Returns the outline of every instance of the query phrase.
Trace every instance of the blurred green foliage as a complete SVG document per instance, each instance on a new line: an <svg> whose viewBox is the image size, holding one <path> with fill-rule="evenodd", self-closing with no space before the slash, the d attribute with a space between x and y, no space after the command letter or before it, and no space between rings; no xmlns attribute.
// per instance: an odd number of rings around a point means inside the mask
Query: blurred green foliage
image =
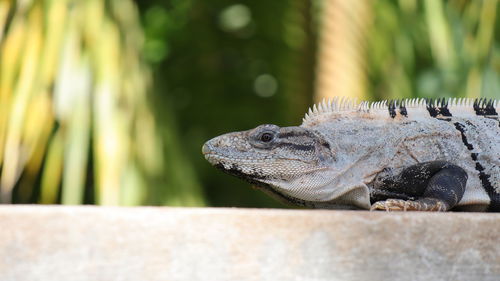
<svg viewBox="0 0 500 281"><path fill-rule="evenodd" d="M0 198L3 203L81 204L86 203L109 205L167 204L172 205L200 205L204 203L200 188L184 155L169 151L165 159L155 119L150 108L147 94L150 88L150 69L141 58L143 38L137 7L129 0L25 0L0 2L0 161L1 167ZM175 174L173 188L165 188L165 160L176 165L166 167ZM173 147L180 147L171 129L164 139Z"/></svg>
<svg viewBox="0 0 500 281"><path fill-rule="evenodd" d="M497 0L470 1L460 0L443 1L427 0L423 1L411 0L388 1L373 1L373 24L367 39L366 56L369 63L367 71L370 79L369 92L378 99L409 97L481 97L500 98L500 7Z"/></svg>

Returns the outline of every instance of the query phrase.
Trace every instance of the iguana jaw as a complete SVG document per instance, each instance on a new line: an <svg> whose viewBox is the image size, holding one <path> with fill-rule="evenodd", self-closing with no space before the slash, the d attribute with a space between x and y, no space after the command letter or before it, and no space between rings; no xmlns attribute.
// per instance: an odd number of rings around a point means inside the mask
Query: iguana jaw
<svg viewBox="0 0 500 281"><path fill-rule="evenodd" d="M202 151L205 157L211 164L227 173L245 180L262 188L272 191L294 204L305 205L301 200L310 201L321 201L327 191L322 187L326 187L334 175L332 166L333 156L328 146L320 136L311 130L298 127L290 127L280 128L274 125L264 125L251 130L226 134L213 139L204 144ZM266 133L271 134L272 138L264 142L261 136ZM318 196L303 196L311 194L315 194ZM313 192L304 192L309 189Z"/></svg>
<svg viewBox="0 0 500 281"><path fill-rule="evenodd" d="M206 158L212 165L226 173L244 180L252 184L258 189L264 192L277 200L286 204L311 208L336 209L365 209L369 208L368 190L361 186L338 186L331 180L336 177L332 173L331 168L323 168L314 170L310 170L293 179L275 179L262 173L256 173L250 174L242 172L236 164L232 165L222 161L230 159L214 155L205 145L203 150ZM355 193L361 192L363 196L351 196Z"/></svg>

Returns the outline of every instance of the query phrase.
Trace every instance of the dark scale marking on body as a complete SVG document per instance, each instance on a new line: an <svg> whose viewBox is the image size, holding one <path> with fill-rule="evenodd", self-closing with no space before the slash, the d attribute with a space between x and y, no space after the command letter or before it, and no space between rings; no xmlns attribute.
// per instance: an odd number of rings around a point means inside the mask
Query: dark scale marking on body
<svg viewBox="0 0 500 281"><path fill-rule="evenodd" d="M460 131L461 135L462 141L467 148L469 150L473 150L473 148L472 144L468 143L468 141L466 137L464 131L465 133L465 127L461 124L457 122L454 123L456 129L459 131ZM476 153L476 157L477 159L477 155Z"/></svg>
<svg viewBox="0 0 500 281"><path fill-rule="evenodd" d="M395 118L396 114L396 101L389 101L388 104L388 108L389 114L391 118Z"/></svg>
<svg viewBox="0 0 500 281"><path fill-rule="evenodd" d="M497 114L495 107L494 109L494 103L492 99L490 99L486 105L485 110L487 115L496 116L498 116L498 112Z"/></svg>
<svg viewBox="0 0 500 281"><path fill-rule="evenodd" d="M433 117L437 117L439 112L438 111L436 107L434 105L434 100L432 99L428 99L426 108L429 113L430 116Z"/></svg>
<svg viewBox="0 0 500 281"><path fill-rule="evenodd" d="M498 113L495 108L494 105L494 101L491 99L487 101L487 100L484 99L480 99L475 101L473 107L476 114L476 115L483 116L487 118L496 119L499 123L499 128L500 126L500 120L498 117Z"/></svg>
<svg viewBox="0 0 500 281"><path fill-rule="evenodd" d="M330 149L330 144L326 142L322 142L321 145L326 148L329 149Z"/></svg>
<svg viewBox="0 0 500 281"><path fill-rule="evenodd" d="M471 157L475 162L478 158L476 157L479 155L476 153L471 153Z"/></svg>
<svg viewBox="0 0 500 281"><path fill-rule="evenodd" d="M285 142L281 142L276 144L277 147L288 147L292 149L303 151L312 151L316 148L312 145L304 145L292 143Z"/></svg>
<svg viewBox="0 0 500 281"><path fill-rule="evenodd" d="M481 98L475 100L473 106L474 112L475 110L476 115L484 116L497 115L496 111L493 105L493 100L490 99L489 101L485 99Z"/></svg>
<svg viewBox="0 0 500 281"><path fill-rule="evenodd" d="M489 180L491 176L484 172L484 168L478 161L478 153L471 153L471 157L475 164L475 168L478 172L478 176L484 189L490 198L491 202L489 208L492 211L500 211L500 194L497 193ZM475 101L473 107L477 115L495 115L497 114L493 106L493 100L486 103L480 99ZM437 118L439 113L443 116L452 117L452 115L448 108L448 105L444 99L440 103L444 106L438 108L438 111L434 106L434 102L432 99L428 101L427 109L431 117ZM470 152L474 149L473 145L469 143L465 134L465 126L455 121L454 126L461 134L461 138L463 143ZM470 122L466 120L466 124L470 126L475 126ZM446 119L438 119L445 121L452 121L448 118Z"/></svg>
<svg viewBox="0 0 500 281"><path fill-rule="evenodd" d="M394 119L397 115L396 110L397 107L399 107L399 111L402 116L407 117L408 117L408 113L406 108L404 100L390 100L392 101L388 101L387 106L389 114L390 117Z"/></svg>
<svg viewBox="0 0 500 281"><path fill-rule="evenodd" d="M452 117L452 115L448 107L448 103L446 99L442 98L444 99L439 99L435 101L432 99L428 99L426 108L428 111L430 116L435 118L440 117L441 117L441 120L448 121L450 121L450 118L442 118L443 117Z"/></svg>
<svg viewBox="0 0 500 281"><path fill-rule="evenodd" d="M484 168L478 161L478 153L471 153L471 157L475 164L475 168L478 172L479 178L484 189L487 193L490 198L490 202L489 211L500 211L500 194L496 192L494 188L489 180L491 176L484 172ZM474 149L473 145L469 143L465 134L465 126L457 122L454 123L456 129L461 132L462 141L468 150L472 151ZM465 122L469 125L473 125L469 122Z"/></svg>
<svg viewBox="0 0 500 281"><path fill-rule="evenodd" d="M405 117L408 117L408 115L406 107L404 103L404 101L402 101L399 108L400 110L400 114Z"/></svg>
<svg viewBox="0 0 500 281"><path fill-rule="evenodd" d="M307 131L297 132L291 131L289 132L283 132L285 133L280 132L278 135L278 138L283 139L293 138L298 137L304 136L311 137L314 135Z"/></svg>
<svg viewBox="0 0 500 281"><path fill-rule="evenodd" d="M451 117L452 117L452 115L448 108L448 102L443 98L441 101L441 107L439 107L439 112L442 116Z"/></svg>

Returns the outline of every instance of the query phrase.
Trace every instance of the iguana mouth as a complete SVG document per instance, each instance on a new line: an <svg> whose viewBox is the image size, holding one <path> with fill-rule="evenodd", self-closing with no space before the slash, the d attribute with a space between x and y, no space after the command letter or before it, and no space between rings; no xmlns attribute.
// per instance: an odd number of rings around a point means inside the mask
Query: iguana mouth
<svg viewBox="0 0 500 281"><path fill-rule="evenodd" d="M202 152L207 161L214 165L225 161L229 162L248 163L265 162L263 161L275 159L274 157L262 155L259 155L259 157L246 156L246 157L240 154L239 157L226 156L231 153L225 153L218 151L212 146L206 143L202 146ZM291 158L278 158L278 160L283 160L298 161L306 163L313 163L316 162L312 160L310 161L304 161L303 159Z"/></svg>
<svg viewBox="0 0 500 281"><path fill-rule="evenodd" d="M303 200L293 197L287 195L279 191L275 188L269 184L261 180L269 179L268 177L258 174L246 174L242 172L235 166L230 169L225 168L223 164L218 164L213 166L225 173L235 176L251 184L256 188L264 192L287 205L306 206L308 205L305 200Z"/></svg>

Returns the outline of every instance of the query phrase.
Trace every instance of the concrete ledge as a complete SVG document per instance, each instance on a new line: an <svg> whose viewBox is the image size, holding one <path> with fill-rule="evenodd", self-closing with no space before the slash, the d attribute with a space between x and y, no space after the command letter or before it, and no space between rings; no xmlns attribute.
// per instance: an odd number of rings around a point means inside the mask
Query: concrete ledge
<svg viewBox="0 0 500 281"><path fill-rule="evenodd" d="M0 280L468 280L500 280L500 214L472 213L395 213L350 211L288 210L190 208L165 208L71 207L1 206L0 211Z"/></svg>

